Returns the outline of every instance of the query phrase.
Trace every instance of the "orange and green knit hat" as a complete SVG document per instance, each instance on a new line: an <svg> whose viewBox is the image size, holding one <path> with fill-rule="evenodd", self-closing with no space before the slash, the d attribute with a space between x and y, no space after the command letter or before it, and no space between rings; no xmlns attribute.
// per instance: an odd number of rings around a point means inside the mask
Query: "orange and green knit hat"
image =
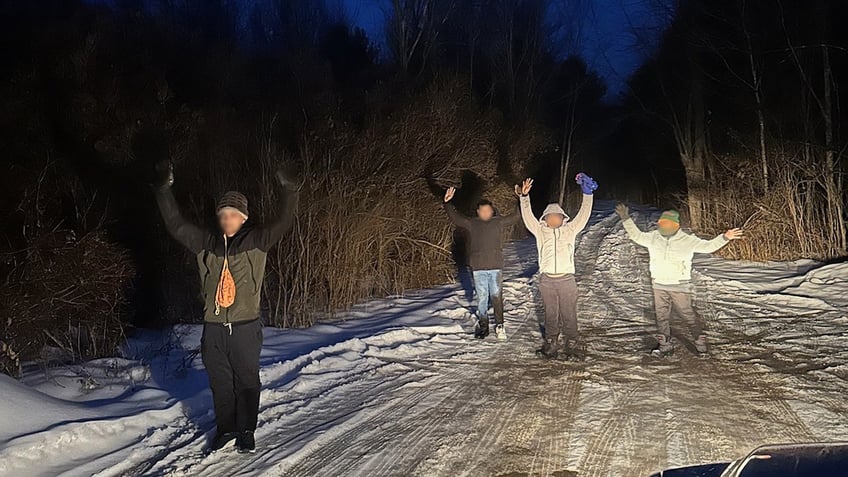
<svg viewBox="0 0 848 477"><path fill-rule="evenodd" d="M673 233L680 229L680 213L675 210L665 210L661 215L657 222L659 230L663 233Z"/></svg>

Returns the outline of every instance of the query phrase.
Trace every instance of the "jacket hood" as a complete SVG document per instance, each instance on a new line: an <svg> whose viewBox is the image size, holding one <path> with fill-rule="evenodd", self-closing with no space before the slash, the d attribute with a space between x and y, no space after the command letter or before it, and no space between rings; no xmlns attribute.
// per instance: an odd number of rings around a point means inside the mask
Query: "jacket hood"
<svg viewBox="0 0 848 477"><path fill-rule="evenodd" d="M564 222L570 221L570 218L561 207L558 203L550 203L545 209L539 220L543 222L546 216L553 214L561 214L564 218Z"/></svg>

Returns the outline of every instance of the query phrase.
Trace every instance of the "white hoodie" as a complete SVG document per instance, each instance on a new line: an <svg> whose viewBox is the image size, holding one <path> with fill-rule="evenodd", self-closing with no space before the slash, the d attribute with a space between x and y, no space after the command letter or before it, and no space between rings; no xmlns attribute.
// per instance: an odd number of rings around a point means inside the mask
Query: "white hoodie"
<svg viewBox="0 0 848 477"><path fill-rule="evenodd" d="M720 235L711 240L704 240L681 231L670 237L666 238L656 230L649 232L642 232L631 218L629 218L623 222L624 229L635 243L648 249L650 260L650 273L655 284L662 285L676 285L687 282L691 279L692 258L695 253L711 254L724 246L729 242L724 235Z"/></svg>
<svg viewBox="0 0 848 477"><path fill-rule="evenodd" d="M528 231L536 237L540 273L551 275L575 274L574 257L574 248L577 234L583 230L589 221L593 204L593 196L584 194L581 208L573 220L566 222L569 218L558 204L552 204L548 205L541 219L537 219L533 214L529 196L521 196L520 201L522 218ZM558 228L550 228L543 220L545 216L554 213L564 215L564 224Z"/></svg>

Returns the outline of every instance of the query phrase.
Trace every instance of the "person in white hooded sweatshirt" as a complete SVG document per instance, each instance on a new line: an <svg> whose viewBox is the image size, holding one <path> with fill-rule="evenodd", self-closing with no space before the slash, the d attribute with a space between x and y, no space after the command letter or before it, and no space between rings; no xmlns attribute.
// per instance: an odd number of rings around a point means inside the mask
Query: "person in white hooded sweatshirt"
<svg viewBox="0 0 848 477"><path fill-rule="evenodd" d="M574 251L576 237L587 225L591 214L593 203L593 193L597 188L597 183L586 174L580 173L575 177L583 192L582 204L576 217L571 221L559 204L553 203L548 205L539 219L534 216L529 198L529 194L533 183L533 179L526 179L522 185L514 187L520 198L520 208L523 221L529 232L535 236L537 246L540 277L540 289L545 309L545 333L542 353L545 357L554 358L559 354L559 343L562 335L565 355L579 358L582 354L578 343L579 337L577 322L577 286L575 278Z"/></svg>

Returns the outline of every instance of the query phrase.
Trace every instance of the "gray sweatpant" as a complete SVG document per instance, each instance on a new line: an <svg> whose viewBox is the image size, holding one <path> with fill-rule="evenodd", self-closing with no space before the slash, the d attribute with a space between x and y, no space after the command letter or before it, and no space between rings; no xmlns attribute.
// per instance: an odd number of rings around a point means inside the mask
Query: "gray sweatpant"
<svg viewBox="0 0 848 477"><path fill-rule="evenodd" d="M541 273L540 282L540 290L545 309L545 339L553 339L562 333L565 339L578 340L577 313L577 303L578 291L574 275L567 275L560 277L552 277Z"/></svg>
<svg viewBox="0 0 848 477"><path fill-rule="evenodd" d="M658 333L667 337L671 337L670 320L672 313L675 311L691 333L693 342L704 333L704 321L694 308L692 303L693 299L693 293L684 291L676 291L654 288L654 296Z"/></svg>

